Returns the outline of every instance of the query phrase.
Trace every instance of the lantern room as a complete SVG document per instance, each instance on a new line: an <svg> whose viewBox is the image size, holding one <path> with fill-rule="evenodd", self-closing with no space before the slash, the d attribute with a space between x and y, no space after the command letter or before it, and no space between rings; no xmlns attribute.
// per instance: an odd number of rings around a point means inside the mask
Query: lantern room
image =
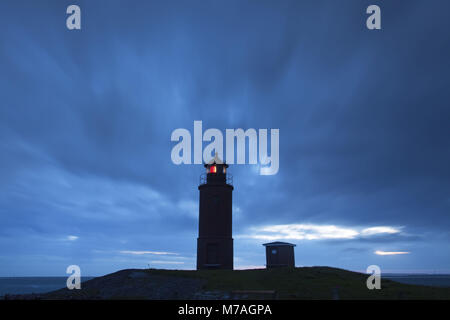
<svg viewBox="0 0 450 320"><path fill-rule="evenodd" d="M226 169L227 165L223 164L206 164L205 167L207 168L206 173L209 174L215 174L219 173L226 174Z"/></svg>
<svg viewBox="0 0 450 320"><path fill-rule="evenodd" d="M228 165L221 160L216 153L213 159L204 165L206 169L206 177L201 176L201 184L207 183L210 184L219 184L223 183L227 184L232 185L232 177L229 173L228 175L227 172Z"/></svg>
<svg viewBox="0 0 450 320"><path fill-rule="evenodd" d="M219 158L217 153L215 153L215 155L213 159L211 161L204 165L206 169L206 173L209 174L226 174L226 168L229 166L226 164Z"/></svg>

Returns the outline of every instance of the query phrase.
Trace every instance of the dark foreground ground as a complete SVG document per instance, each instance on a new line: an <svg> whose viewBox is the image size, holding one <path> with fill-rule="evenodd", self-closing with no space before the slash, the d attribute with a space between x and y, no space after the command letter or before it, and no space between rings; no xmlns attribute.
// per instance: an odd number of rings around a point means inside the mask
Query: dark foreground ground
<svg viewBox="0 0 450 320"><path fill-rule="evenodd" d="M83 282L80 290L69 290L65 288L44 294L8 295L5 299L86 299L90 300L101 299L450 299L450 288L429 287L425 286L402 284L386 279L381 281L381 290L368 290L366 286L368 275L329 267L305 267L301 268L261 269L249 270L209 270L193 271L149 269L127 269Z"/></svg>

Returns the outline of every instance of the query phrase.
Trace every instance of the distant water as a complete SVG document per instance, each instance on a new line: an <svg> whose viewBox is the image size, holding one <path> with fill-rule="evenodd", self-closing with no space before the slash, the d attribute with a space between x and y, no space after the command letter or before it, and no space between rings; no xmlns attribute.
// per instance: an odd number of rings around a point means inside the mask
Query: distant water
<svg viewBox="0 0 450 320"><path fill-rule="evenodd" d="M419 285L433 286L440 287L450 287L450 275L440 275L408 274L394 275L396 274L382 274L382 278L384 278L398 282L406 284Z"/></svg>
<svg viewBox="0 0 450 320"><path fill-rule="evenodd" d="M6 294L20 294L39 293L43 293L65 288L66 286L67 277L0 277L0 299ZM82 277L81 282L89 280L94 277Z"/></svg>

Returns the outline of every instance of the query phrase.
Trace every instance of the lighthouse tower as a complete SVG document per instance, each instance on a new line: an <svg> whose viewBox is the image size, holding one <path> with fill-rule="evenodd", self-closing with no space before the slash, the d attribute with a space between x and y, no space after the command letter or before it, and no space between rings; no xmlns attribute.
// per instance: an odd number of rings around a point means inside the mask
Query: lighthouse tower
<svg viewBox="0 0 450 320"><path fill-rule="evenodd" d="M197 269L233 269L233 249L232 226L232 177L226 171L229 166L221 161L216 154L214 158L209 163L205 164L206 174L201 175L200 184L198 188L200 192L199 215L199 233L197 243Z"/></svg>

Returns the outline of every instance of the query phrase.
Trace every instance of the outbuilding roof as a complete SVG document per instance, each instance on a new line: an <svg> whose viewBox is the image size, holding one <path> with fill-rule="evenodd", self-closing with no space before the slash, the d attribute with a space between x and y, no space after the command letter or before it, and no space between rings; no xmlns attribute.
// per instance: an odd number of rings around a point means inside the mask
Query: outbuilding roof
<svg viewBox="0 0 450 320"><path fill-rule="evenodd" d="M283 242L275 241L277 242L272 242L263 244L263 246L270 246L268 247L273 246L296 246L296 245L291 243Z"/></svg>

